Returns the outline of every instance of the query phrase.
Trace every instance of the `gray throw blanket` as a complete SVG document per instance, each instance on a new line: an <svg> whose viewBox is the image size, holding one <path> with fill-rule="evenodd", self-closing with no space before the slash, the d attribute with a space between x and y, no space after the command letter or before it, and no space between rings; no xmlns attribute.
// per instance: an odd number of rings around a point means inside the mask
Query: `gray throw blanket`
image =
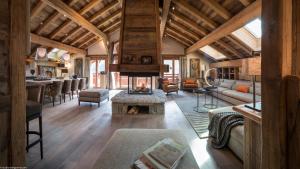
<svg viewBox="0 0 300 169"><path fill-rule="evenodd" d="M222 112L214 115L208 127L209 133L209 135L212 139L212 146L215 148L220 149L225 147L228 143L230 136L230 132L232 128L238 125L242 125L244 124L244 120L242 115L236 112Z"/></svg>

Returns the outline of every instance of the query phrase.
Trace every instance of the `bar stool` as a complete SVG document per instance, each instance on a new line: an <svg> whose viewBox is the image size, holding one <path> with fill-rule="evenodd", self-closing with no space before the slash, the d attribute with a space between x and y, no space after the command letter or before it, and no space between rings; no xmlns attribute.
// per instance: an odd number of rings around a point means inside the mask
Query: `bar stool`
<svg viewBox="0 0 300 169"><path fill-rule="evenodd" d="M44 97L45 86L41 85L33 85L31 86L27 86L27 94L26 113L26 134L27 138L26 147L26 151L28 152L30 148L39 143L40 145L40 151L41 159L43 159L43 141L42 122L42 109ZM29 128L29 122L38 118L39 122L39 131L30 131ZM29 135L33 135L32 134L39 136L39 139L38 139L33 142L29 144Z"/></svg>
<svg viewBox="0 0 300 169"><path fill-rule="evenodd" d="M62 91L63 82L61 81L53 81L53 83L50 87L50 94L49 94L52 98L53 108L55 104L55 100L58 96L60 99L60 105L61 103L62 95L61 91Z"/></svg>
<svg viewBox="0 0 300 169"><path fill-rule="evenodd" d="M81 78L79 82L78 90L79 89L81 91L86 89L86 78Z"/></svg>
<svg viewBox="0 0 300 169"><path fill-rule="evenodd" d="M65 98L66 94L68 94L71 101L71 90L72 80L64 80L63 86L62 89L62 93L64 101L65 103Z"/></svg>
<svg viewBox="0 0 300 169"><path fill-rule="evenodd" d="M72 82L71 88L72 96L72 100L73 98L74 92L76 92L78 97L78 89L79 83L79 79L73 79Z"/></svg>

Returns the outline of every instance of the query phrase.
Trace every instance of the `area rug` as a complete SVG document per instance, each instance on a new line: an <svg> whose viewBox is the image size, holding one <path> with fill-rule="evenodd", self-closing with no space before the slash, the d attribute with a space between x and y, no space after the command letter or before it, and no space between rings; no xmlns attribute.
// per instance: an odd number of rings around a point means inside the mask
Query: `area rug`
<svg viewBox="0 0 300 169"><path fill-rule="evenodd" d="M199 137L200 139L207 138L208 136L208 127L209 123L208 112L210 110L200 106L205 103L204 96L200 96L199 101L200 108L201 112L196 112L195 113L194 108L197 104L197 98L195 94L191 93L183 92L181 92L177 95L173 95L170 97L174 100L181 110L186 118L189 122ZM218 103L218 107L223 107L230 106L230 104L219 100Z"/></svg>

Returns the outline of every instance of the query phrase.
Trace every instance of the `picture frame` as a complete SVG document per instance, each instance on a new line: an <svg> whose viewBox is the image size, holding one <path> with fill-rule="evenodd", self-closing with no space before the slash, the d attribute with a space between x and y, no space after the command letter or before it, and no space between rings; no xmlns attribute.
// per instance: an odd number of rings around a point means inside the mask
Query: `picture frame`
<svg viewBox="0 0 300 169"><path fill-rule="evenodd" d="M152 64L152 56L141 56L141 64L146 65Z"/></svg>

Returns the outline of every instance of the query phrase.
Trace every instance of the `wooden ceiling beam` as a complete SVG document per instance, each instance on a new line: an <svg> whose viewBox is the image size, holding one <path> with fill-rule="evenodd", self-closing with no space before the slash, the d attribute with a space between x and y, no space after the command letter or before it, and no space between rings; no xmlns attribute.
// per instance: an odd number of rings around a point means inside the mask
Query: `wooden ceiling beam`
<svg viewBox="0 0 300 169"><path fill-rule="evenodd" d="M79 35L75 38L74 37L74 41L71 41L73 42L69 44L73 46L75 45L75 44L79 42L83 39L90 35L91 35L91 33L87 31Z"/></svg>
<svg viewBox="0 0 300 169"><path fill-rule="evenodd" d="M191 46L192 43L191 42L186 40L187 39L184 39L180 36L176 35L178 34L175 34L167 29L166 28L166 33L169 34L169 35L174 37L187 44L189 44L186 46Z"/></svg>
<svg viewBox="0 0 300 169"><path fill-rule="evenodd" d="M167 30L172 33L175 34L183 39L184 39L189 42L193 44L195 41L191 39L189 38L191 37L187 37L187 35L182 33L182 32L179 31L175 29L170 27L166 27Z"/></svg>
<svg viewBox="0 0 300 169"><path fill-rule="evenodd" d="M209 18L204 14L201 12L196 8L191 5L185 0L172 0L176 3L175 4L189 13L190 13L196 17L196 18L200 20L206 24L211 28L214 29L218 27L218 24Z"/></svg>
<svg viewBox="0 0 300 169"><path fill-rule="evenodd" d="M238 0L245 6L247 6L251 4L251 1L249 0Z"/></svg>
<svg viewBox="0 0 300 169"><path fill-rule="evenodd" d="M202 47L210 44L228 35L246 24L250 21L260 16L261 14L261 0L257 0L254 2L246 8L236 15L232 17L232 18L222 25L215 30L213 31L203 38L187 49L187 53L190 53Z"/></svg>
<svg viewBox="0 0 300 169"><path fill-rule="evenodd" d="M82 42L82 43L78 45L78 48L82 48L85 44L87 44L96 38L98 38L93 35L88 37Z"/></svg>
<svg viewBox="0 0 300 169"><path fill-rule="evenodd" d="M171 3L171 0L164 0L163 5L162 13L162 17L160 27L160 38L162 39L164 34L165 28L167 21L170 7Z"/></svg>
<svg viewBox="0 0 300 169"><path fill-rule="evenodd" d="M187 47L191 45L190 44L183 41L179 39L179 38L172 35L170 35L166 30L166 35L170 37L181 44L182 44Z"/></svg>
<svg viewBox="0 0 300 169"><path fill-rule="evenodd" d="M227 20L231 18L232 17L231 13L216 1L214 0L202 0L202 2L208 6L213 10L219 15L225 19Z"/></svg>
<svg viewBox="0 0 300 169"><path fill-rule="evenodd" d="M89 19L90 22L92 22L96 20L98 18L104 13L105 13L120 3L118 2L120 1L116 0L112 2L108 5L101 9L97 12L91 17Z"/></svg>
<svg viewBox="0 0 300 169"><path fill-rule="evenodd" d="M174 27L179 30L183 32L184 32L190 36L195 40L199 40L200 38L200 36L199 35L195 33L190 30L189 29L189 28L174 20L170 21L168 21L168 24L172 27Z"/></svg>
<svg viewBox="0 0 300 169"><path fill-rule="evenodd" d="M39 0L38 0L37 4L31 9L30 17L31 21L38 13L39 15L39 13L46 5L43 1Z"/></svg>
<svg viewBox="0 0 300 169"><path fill-rule="evenodd" d="M55 41L41 36L31 33L31 42L37 44L44 46L55 48L59 48L60 49L65 50L71 53L78 53L86 55L86 51L69 45L64 44L60 42Z"/></svg>
<svg viewBox="0 0 300 169"><path fill-rule="evenodd" d="M237 50L221 40L217 40L219 41L214 42L224 48L231 53L239 58L244 58Z"/></svg>
<svg viewBox="0 0 300 169"><path fill-rule="evenodd" d="M172 17L174 17L176 19L181 20L179 21L183 23L187 26L189 26L193 29L198 32L202 35L204 36L205 35L209 32L204 28L200 26L196 23L190 19L184 16L178 12L177 11L173 11L175 12L170 13Z"/></svg>
<svg viewBox="0 0 300 169"><path fill-rule="evenodd" d="M230 41L243 50L249 55L251 56L252 54L252 49L243 42L237 39L230 35L229 35L225 37L227 38L226 39L230 40Z"/></svg>
<svg viewBox="0 0 300 169"><path fill-rule="evenodd" d="M67 27L72 23L72 20L68 19L67 20L52 32L49 36L50 39L52 39L56 36ZM101 1L99 0L94 0L92 1L87 5L81 9L78 13L81 15L83 15L91 9ZM71 0L69 4L69 6L71 6L75 0Z"/></svg>
<svg viewBox="0 0 300 169"><path fill-rule="evenodd" d="M103 32L108 32L117 25L118 25L122 22L120 21L122 20L118 19L116 20L103 29Z"/></svg>
<svg viewBox="0 0 300 169"><path fill-rule="evenodd" d="M71 33L70 31L69 34L61 39L62 42L64 43L71 37L77 33L82 29L80 28L82 27L78 26L72 30L71 29Z"/></svg>
<svg viewBox="0 0 300 169"><path fill-rule="evenodd" d="M98 42L98 43L101 42L97 39L94 39L94 40L90 42L90 44L84 46L83 48L87 50L89 46L91 46Z"/></svg>
<svg viewBox="0 0 300 169"><path fill-rule="evenodd" d="M110 15L102 20L98 23L95 25L99 28L105 25L105 23L106 23L120 16L121 16L121 9L116 10L118 11L112 12L114 13Z"/></svg>
<svg viewBox="0 0 300 169"><path fill-rule="evenodd" d="M108 38L107 38L106 34L101 31L90 22L87 20L77 12L71 8L66 4L60 0L44 0L42 1L46 3L50 6L55 9L59 12L66 16L74 22L86 29L100 38L104 40L105 43L105 45Z"/></svg>
<svg viewBox="0 0 300 169"><path fill-rule="evenodd" d="M232 56L227 52L213 44L208 45L211 47L225 56L230 59L236 59Z"/></svg>

